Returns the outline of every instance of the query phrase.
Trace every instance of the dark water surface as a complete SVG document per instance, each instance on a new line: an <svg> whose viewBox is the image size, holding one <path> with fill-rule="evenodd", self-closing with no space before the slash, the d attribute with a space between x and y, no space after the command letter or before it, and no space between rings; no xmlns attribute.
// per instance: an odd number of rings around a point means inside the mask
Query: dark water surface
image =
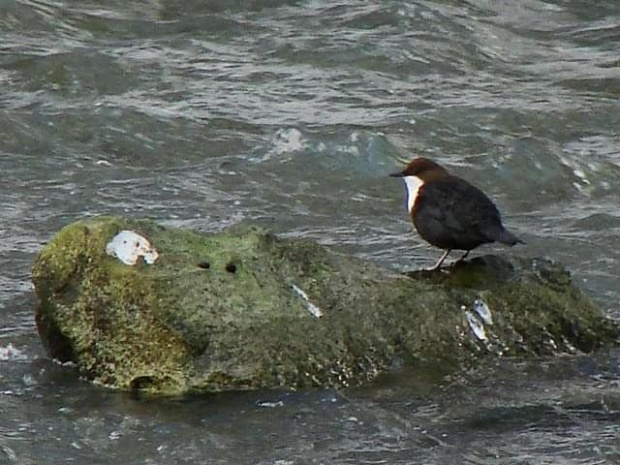
<svg viewBox="0 0 620 465"><path fill-rule="evenodd" d="M567 264L579 286L592 295L611 316L620 318L620 3L616 1L388 1L260 0L241 2L217 0L68 1L0 0L0 308L0 464L196 464L589 464L620 463L620 353L616 350L595 355L525 362L505 360L455 379L435 379L435 374L404 373L387 376L368 387L344 393L321 391L298 393L258 392L156 402L101 390L80 381L72 370L47 361L33 324L34 299L28 275L33 256L61 226L88 215L117 214L152 218L171 225L211 231L244 221L255 221L287 236L307 237L388 267L413 268L430 265L438 254L414 237L404 211L402 186L385 175L399 167L398 157L431 156L483 188L496 199L510 228L528 242L514 253L547 256Z"/></svg>

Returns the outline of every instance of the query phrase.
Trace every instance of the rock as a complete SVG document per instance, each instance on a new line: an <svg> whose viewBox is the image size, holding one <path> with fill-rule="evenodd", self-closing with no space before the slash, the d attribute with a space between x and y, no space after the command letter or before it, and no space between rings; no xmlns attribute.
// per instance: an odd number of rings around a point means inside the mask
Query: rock
<svg viewBox="0 0 620 465"><path fill-rule="evenodd" d="M505 259L491 256L471 260L446 272L397 274L352 257L335 254L312 242L279 238L258 228L231 229L214 235L162 227L151 222L102 217L76 222L62 229L37 256L32 274L40 304L35 315L39 332L51 356L63 362L72 360L83 374L96 383L120 389L139 389L166 395L208 391L259 388L342 387L356 385L404 363L447 371L458 369L484 355L553 354L565 352L590 351L616 339L620 331L572 282L566 270L546 260Z"/></svg>

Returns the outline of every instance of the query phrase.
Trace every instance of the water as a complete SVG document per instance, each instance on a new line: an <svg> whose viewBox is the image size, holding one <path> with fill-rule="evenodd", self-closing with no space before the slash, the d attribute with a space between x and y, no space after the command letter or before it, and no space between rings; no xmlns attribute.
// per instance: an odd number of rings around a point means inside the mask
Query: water
<svg viewBox="0 0 620 465"><path fill-rule="evenodd" d="M517 253L547 256L566 263L578 284L613 317L620 318L618 275L620 227L620 69L619 65L620 5L614 1L389 1L257 0L252 2L152 0L139 2L2 0L0 4L0 166L4 181L0 185L0 463L39 464L96 464L241 463L285 465L331 463L620 464L620 355L617 349L594 356L524 362L503 360L450 379L404 371L352 392L259 392L159 401L103 391L77 379L71 367L58 367L46 358L33 325L34 298L28 278L32 257L60 227L86 215L113 214L152 218L170 225L213 231L247 220L262 224L285 236L306 237L391 268L415 268L432 264L439 254L415 238L403 210L403 186L385 175L399 168L398 158L428 155L481 187L496 200L509 227L528 242Z"/></svg>

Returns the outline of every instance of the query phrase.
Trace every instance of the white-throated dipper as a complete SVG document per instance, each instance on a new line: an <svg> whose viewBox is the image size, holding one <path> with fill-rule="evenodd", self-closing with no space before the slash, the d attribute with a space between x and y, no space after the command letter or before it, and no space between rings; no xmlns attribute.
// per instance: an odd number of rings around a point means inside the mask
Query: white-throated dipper
<svg viewBox="0 0 620 465"><path fill-rule="evenodd" d="M415 158L400 172L389 175L403 178L407 192L407 207L416 229L421 237L430 244L446 251L429 271L438 270L452 250L462 250L467 251L458 261L465 259L470 251L483 244L497 242L511 246L524 242L505 229L502 223L500 214L494 203L479 189L463 179L451 174L444 168L428 158Z"/></svg>

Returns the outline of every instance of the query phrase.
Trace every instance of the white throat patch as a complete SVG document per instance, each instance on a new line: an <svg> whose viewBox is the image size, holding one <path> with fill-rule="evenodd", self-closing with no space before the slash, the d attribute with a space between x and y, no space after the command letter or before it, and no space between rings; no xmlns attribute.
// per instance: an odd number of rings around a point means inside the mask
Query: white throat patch
<svg viewBox="0 0 620 465"><path fill-rule="evenodd" d="M408 211L410 214L414 205L420 189L423 185L423 181L419 178L415 176L404 176L403 179L405 183L407 191L407 205Z"/></svg>

